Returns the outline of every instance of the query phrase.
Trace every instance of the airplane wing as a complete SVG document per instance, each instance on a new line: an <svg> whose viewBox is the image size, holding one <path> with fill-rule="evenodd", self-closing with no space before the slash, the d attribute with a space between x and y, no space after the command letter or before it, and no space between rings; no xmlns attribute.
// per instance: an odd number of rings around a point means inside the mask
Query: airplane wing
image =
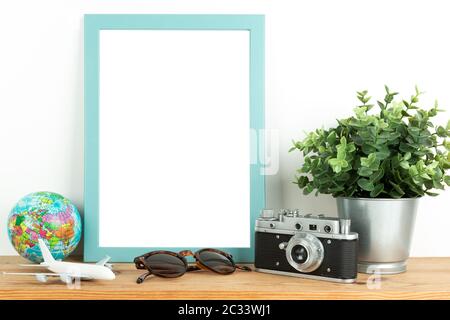
<svg viewBox="0 0 450 320"><path fill-rule="evenodd" d="M112 257L107 256L106 257L96 263L96 265L104 266L110 268L108 269L112 269L112 265L108 263L111 258Z"/></svg>
<svg viewBox="0 0 450 320"><path fill-rule="evenodd" d="M63 283L70 283L75 279L80 279L89 280L92 278L77 275L75 276L68 274L47 273L15 273L3 272L3 275L27 276L35 276L38 281L41 282L47 282L47 277L59 277Z"/></svg>
<svg viewBox="0 0 450 320"><path fill-rule="evenodd" d="M60 275L61 274L51 273L17 273L3 272L3 275L14 275L31 276L39 275L50 276L55 276L59 277Z"/></svg>
<svg viewBox="0 0 450 320"><path fill-rule="evenodd" d="M39 264L19 264L20 267L38 268L45 268L49 267L47 265Z"/></svg>

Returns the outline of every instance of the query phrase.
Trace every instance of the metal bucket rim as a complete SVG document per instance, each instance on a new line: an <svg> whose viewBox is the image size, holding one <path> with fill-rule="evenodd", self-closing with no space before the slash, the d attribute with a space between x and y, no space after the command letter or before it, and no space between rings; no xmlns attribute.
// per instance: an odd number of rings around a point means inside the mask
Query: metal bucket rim
<svg viewBox="0 0 450 320"><path fill-rule="evenodd" d="M413 201L418 200L422 197L408 198L401 198L397 199L393 198L368 198L350 197L336 197L336 199L351 200L373 201Z"/></svg>

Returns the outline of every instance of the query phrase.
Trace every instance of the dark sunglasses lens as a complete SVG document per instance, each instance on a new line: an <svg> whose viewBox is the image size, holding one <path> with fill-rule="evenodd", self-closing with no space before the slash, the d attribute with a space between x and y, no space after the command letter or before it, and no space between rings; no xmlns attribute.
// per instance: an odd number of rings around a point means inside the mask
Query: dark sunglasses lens
<svg viewBox="0 0 450 320"><path fill-rule="evenodd" d="M205 250L199 253L199 259L201 263L215 271L219 273L226 274L234 272L235 268L232 262L225 256L219 253L214 252Z"/></svg>
<svg viewBox="0 0 450 320"><path fill-rule="evenodd" d="M169 254L159 253L160 254L155 254L148 257L145 260L147 266L150 267L153 274L162 276L167 277L177 277L183 275L186 271L186 266L183 261L179 258L175 256Z"/></svg>

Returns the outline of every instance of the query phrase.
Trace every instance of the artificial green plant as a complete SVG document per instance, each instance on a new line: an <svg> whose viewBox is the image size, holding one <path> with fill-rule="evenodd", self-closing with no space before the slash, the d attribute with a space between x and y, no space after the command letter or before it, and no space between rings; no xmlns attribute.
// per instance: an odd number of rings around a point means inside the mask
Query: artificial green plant
<svg viewBox="0 0 450 320"><path fill-rule="evenodd" d="M450 176L445 174L450 167L450 121L444 126L437 126L430 120L441 111L436 103L429 111L418 107L419 98L422 93L417 88L409 100L394 100L398 94L385 86L386 94L383 101L377 101L376 107L370 103L371 98L366 90L357 93L357 97L361 104L354 109L354 115L345 119L338 120L335 128L316 130L307 134L303 141L295 141L290 151L297 150L303 152L304 160L294 182L302 189L304 194L308 194L316 190L316 194L331 194L335 197L390 198L414 198L426 195L436 196L435 189L444 189L444 184L450 185Z"/></svg>

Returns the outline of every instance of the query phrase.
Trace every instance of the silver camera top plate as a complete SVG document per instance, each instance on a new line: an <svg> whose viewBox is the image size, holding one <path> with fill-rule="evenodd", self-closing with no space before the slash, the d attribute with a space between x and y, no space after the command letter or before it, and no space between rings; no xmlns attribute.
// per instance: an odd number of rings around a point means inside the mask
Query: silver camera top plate
<svg viewBox="0 0 450 320"><path fill-rule="evenodd" d="M288 234L294 234L297 232L309 232L319 237L342 239L357 239L358 237L357 233L350 232L350 220L331 217L326 217L323 215L302 215L298 209L290 210L282 209L277 211L272 209L266 209L262 211L261 216L256 220L255 231Z"/></svg>

